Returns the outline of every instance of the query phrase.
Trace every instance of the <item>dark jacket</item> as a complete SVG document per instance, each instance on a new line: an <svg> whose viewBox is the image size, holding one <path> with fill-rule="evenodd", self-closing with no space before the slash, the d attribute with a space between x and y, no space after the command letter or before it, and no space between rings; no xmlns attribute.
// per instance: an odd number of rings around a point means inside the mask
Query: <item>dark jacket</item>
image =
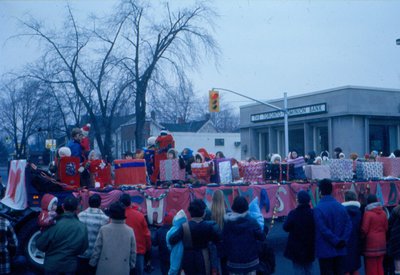
<svg viewBox="0 0 400 275"><path fill-rule="evenodd" d="M158 246L159 256L160 261L162 262L169 263L170 261L170 251L167 246L166 240L166 236L167 232L171 229L171 225L164 225L158 229L155 234L152 240L152 244L155 246Z"/></svg>
<svg viewBox="0 0 400 275"><path fill-rule="evenodd" d="M82 224L74 213L64 213L57 222L56 224L40 234L36 242L37 248L45 253L44 267L46 271L55 272L76 272L78 261L78 255L82 254L88 247L88 235L86 227L83 223Z"/></svg>
<svg viewBox="0 0 400 275"><path fill-rule="evenodd" d="M185 272L185 274L207 274L205 267L206 267L204 258L202 250L208 249L209 242L218 243L221 239L221 231L218 226L215 222L211 221L197 220L193 219L188 223L191 235L192 245L191 247L184 246L184 253L182 261L182 268ZM173 245L183 240L183 229L182 226L179 230L170 237L170 244ZM209 260L208 263L209 266Z"/></svg>
<svg viewBox="0 0 400 275"><path fill-rule="evenodd" d="M247 213L241 214L236 213L228 213L225 218L225 223L223 231L223 243L224 255L227 259L227 267L230 272L237 273L246 273L254 271L258 268L259 260L259 251L258 251L260 243L265 240L265 235L260 226L255 219L251 218Z"/></svg>
<svg viewBox="0 0 400 275"><path fill-rule="evenodd" d="M361 217L360 203L357 201L350 201L342 203L342 204L346 209L352 222L352 229L350 237L347 243L347 255L345 258L345 263L344 268L345 272L353 272L357 270L361 267L361 240L360 235L361 221L362 215Z"/></svg>
<svg viewBox="0 0 400 275"><path fill-rule="evenodd" d="M283 226L284 231L289 232L289 235L287 245L284 254L285 257L299 264L304 264L313 262L315 258L315 246L314 242L315 236L315 226L313 212L309 205L304 204L300 204L298 207L290 212Z"/></svg>
<svg viewBox="0 0 400 275"><path fill-rule="evenodd" d="M347 255L347 251L346 244L350 236L352 228L352 224L349 216L345 208L330 195L325 195L320 200L314 211L314 216L316 232L316 236L315 240L316 246L316 258L329 258Z"/></svg>
<svg viewBox="0 0 400 275"><path fill-rule="evenodd" d="M400 205L397 205L392 211L389 221L389 245L388 250L390 255L394 258L399 258L400 256Z"/></svg>

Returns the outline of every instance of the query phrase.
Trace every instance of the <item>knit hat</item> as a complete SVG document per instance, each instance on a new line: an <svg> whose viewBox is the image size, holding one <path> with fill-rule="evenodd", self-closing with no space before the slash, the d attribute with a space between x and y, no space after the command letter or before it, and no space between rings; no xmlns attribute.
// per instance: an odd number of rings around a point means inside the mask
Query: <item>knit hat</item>
<svg viewBox="0 0 400 275"><path fill-rule="evenodd" d="M91 124L88 123L81 128L82 132L83 135L86 136L88 135L90 130Z"/></svg>
<svg viewBox="0 0 400 275"><path fill-rule="evenodd" d="M297 199L299 204L309 204L310 202L310 196L307 191L302 190L297 193Z"/></svg>
<svg viewBox="0 0 400 275"><path fill-rule="evenodd" d="M62 157L70 157L71 155L71 151L69 147L60 147L58 151L59 156Z"/></svg>
<svg viewBox="0 0 400 275"><path fill-rule="evenodd" d="M155 144L157 138L153 136L152 136L148 138L147 141L148 146L156 145Z"/></svg>
<svg viewBox="0 0 400 275"><path fill-rule="evenodd" d="M163 136L168 135L168 131L166 129L162 129L160 132L160 136Z"/></svg>
<svg viewBox="0 0 400 275"><path fill-rule="evenodd" d="M234 212L241 214L249 210L249 205L245 197L241 196L239 196L235 198L233 202L232 207L231 207Z"/></svg>

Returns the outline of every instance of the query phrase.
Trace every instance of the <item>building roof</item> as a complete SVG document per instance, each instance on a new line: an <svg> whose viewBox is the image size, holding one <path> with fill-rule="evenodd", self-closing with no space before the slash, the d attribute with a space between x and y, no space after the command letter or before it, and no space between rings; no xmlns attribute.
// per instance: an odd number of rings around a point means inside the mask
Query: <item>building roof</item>
<svg viewBox="0 0 400 275"><path fill-rule="evenodd" d="M289 99L293 99L300 98L305 96L309 96L321 94L334 92L342 90L369 90L373 91L394 92L400 92L400 89L388 88L377 87L357 86L352 85L348 85L346 86L342 86L318 91L308 92L287 97L289 101ZM277 98L269 100L262 100L260 101L272 104L273 104L284 101L283 100L283 96L282 98ZM259 104L261 103L251 103L240 106L240 108L244 108L261 105Z"/></svg>
<svg viewBox="0 0 400 275"><path fill-rule="evenodd" d="M161 125L171 132L197 132L210 120L203 120L199 121L193 121L185 123L161 123Z"/></svg>

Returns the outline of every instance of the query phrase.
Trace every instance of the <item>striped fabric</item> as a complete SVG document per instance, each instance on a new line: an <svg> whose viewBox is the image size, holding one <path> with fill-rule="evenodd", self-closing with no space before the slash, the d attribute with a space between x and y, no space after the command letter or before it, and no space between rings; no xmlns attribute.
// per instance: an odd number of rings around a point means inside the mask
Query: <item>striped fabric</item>
<svg viewBox="0 0 400 275"><path fill-rule="evenodd" d="M17 237L13 229L13 228L8 220L2 217L0 217L0 274L7 274L11 272L10 263L10 252L15 252L17 247L18 243Z"/></svg>
<svg viewBox="0 0 400 275"><path fill-rule="evenodd" d="M88 248L81 257L86 258L90 258L93 252L94 245L97 238L98 233L101 227L109 222L109 217L105 215L101 209L97 208L91 208L89 207L84 211L78 214L78 217L80 221L86 225L88 233L88 239L89 243Z"/></svg>

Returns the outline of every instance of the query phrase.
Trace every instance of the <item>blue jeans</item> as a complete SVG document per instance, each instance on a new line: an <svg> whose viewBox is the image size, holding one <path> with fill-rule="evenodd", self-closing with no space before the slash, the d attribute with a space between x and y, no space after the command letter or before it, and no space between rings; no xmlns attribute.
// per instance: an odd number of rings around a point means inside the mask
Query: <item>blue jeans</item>
<svg viewBox="0 0 400 275"><path fill-rule="evenodd" d="M310 263L304 264L300 264L295 262L291 262L293 263L293 267L294 271L293 274L296 275L311 275L312 273L312 262Z"/></svg>
<svg viewBox="0 0 400 275"><path fill-rule="evenodd" d="M134 270L134 274L137 275L144 275L144 254L136 254L136 262Z"/></svg>

